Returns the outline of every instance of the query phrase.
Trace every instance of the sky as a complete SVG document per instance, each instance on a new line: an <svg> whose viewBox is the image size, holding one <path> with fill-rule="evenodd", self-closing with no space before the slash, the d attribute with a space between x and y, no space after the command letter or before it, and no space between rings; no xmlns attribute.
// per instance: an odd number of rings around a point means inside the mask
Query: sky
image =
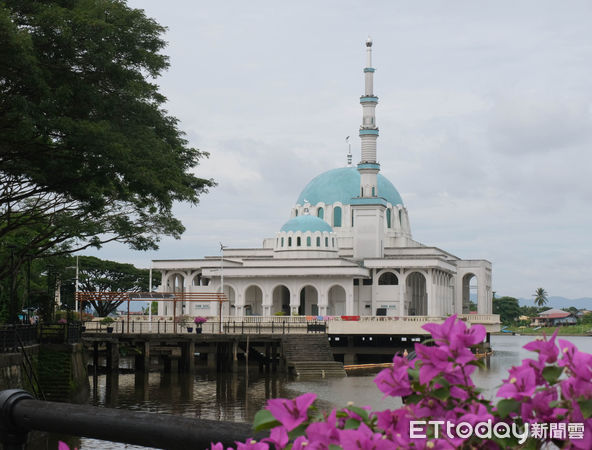
<svg viewBox="0 0 592 450"><path fill-rule="evenodd" d="M375 117L380 130L377 151L382 173L396 185L408 210L414 239L447 251L463 259L487 259L493 263L493 289L497 294L528 298L541 286L552 296L591 297L592 240L592 3L588 1L370 1L233 1L216 2L131 0L128 5L141 9L167 28L165 53L170 56L170 69L156 80L167 99L166 110L179 119L190 145L211 154L196 169L196 175L218 182L196 207L178 203L173 210L188 229L179 241L164 237L157 252L136 252L116 243L84 253L149 268L152 259L196 258L219 254L219 242L231 247L260 247L264 237L275 237L305 185L320 172L346 165L346 136L351 136L354 164L360 159L360 129L366 37L373 38L374 90L379 99Z"/></svg>

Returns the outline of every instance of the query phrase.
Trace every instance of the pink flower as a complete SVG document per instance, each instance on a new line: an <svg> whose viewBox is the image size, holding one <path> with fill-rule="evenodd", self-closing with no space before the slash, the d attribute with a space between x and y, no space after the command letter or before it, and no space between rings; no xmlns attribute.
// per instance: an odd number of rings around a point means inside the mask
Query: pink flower
<svg viewBox="0 0 592 450"><path fill-rule="evenodd" d="M537 377L535 371L531 366L523 364L521 367L513 367L510 371L510 377L504 381L504 385L497 391L497 396L507 398L513 398L520 401L523 398L527 398L532 396L537 386Z"/></svg>
<svg viewBox="0 0 592 450"><path fill-rule="evenodd" d="M556 345L555 341L557 334L558 330L555 330L550 340L546 341L546 337L544 334L544 339L538 339L525 345L523 348L528 349L526 350L534 351L539 353L539 361L550 363L554 363L557 359L559 351Z"/></svg>
<svg viewBox="0 0 592 450"><path fill-rule="evenodd" d="M289 437L286 429L282 426L277 426L272 429L270 433L270 437L262 440L262 442L268 442L275 445L277 449L278 448L283 448L287 445L289 441Z"/></svg>
<svg viewBox="0 0 592 450"><path fill-rule="evenodd" d="M211 445L210 450L224 450L224 447L222 443L218 442L219 443L211 443Z"/></svg>
<svg viewBox="0 0 592 450"><path fill-rule="evenodd" d="M251 439L247 439L247 441L243 443L239 442L236 442L237 447L235 448L238 450L269 450L269 446L267 443L263 442L258 442L255 440Z"/></svg>
<svg viewBox="0 0 592 450"><path fill-rule="evenodd" d="M292 400L286 399L272 399L268 400L266 407L273 415L277 420L283 424L287 431L291 431L302 423L308 419L308 409L316 399L316 394L312 393L307 393Z"/></svg>
<svg viewBox="0 0 592 450"><path fill-rule="evenodd" d="M421 365L419 370L420 380L420 384L427 384L435 377L441 373L446 373L451 371L453 366L452 357L447 348L443 347L429 347L422 344L416 344L415 349L419 359L421 359Z"/></svg>
<svg viewBox="0 0 592 450"><path fill-rule="evenodd" d="M393 359L393 367L382 370L375 378L374 381L379 390L385 394L383 398L390 396L394 397L399 396L406 396L412 394L409 378L407 371L410 366L409 360L397 355Z"/></svg>
<svg viewBox="0 0 592 450"><path fill-rule="evenodd" d="M345 450L391 450L395 448L393 443L381 433L375 433L366 425L363 422L358 429L339 430L339 436L340 440L339 445Z"/></svg>

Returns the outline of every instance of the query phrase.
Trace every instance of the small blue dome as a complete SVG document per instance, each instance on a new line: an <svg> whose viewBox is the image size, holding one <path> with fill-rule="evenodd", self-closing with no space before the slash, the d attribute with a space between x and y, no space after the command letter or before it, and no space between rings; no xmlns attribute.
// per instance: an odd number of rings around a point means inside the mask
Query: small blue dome
<svg viewBox="0 0 592 450"><path fill-rule="evenodd" d="M280 230L282 232L299 232L318 232L332 232L333 230L330 225L323 220L315 216L305 214L305 215L294 217L284 224Z"/></svg>
<svg viewBox="0 0 592 450"><path fill-rule="evenodd" d="M344 167L330 170L319 175L310 181L298 197L297 204L304 205L306 201L312 205L320 203L331 204L338 202L345 204L350 204L352 198L360 196L360 174L356 167ZM378 196L383 198L393 205L403 204L402 198L393 184L385 177L379 173L377 177Z"/></svg>

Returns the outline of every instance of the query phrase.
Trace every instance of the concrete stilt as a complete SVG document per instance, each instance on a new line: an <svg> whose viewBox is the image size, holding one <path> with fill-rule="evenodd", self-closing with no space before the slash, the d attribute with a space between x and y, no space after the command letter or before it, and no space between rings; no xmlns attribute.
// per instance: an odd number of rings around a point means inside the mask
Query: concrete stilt
<svg viewBox="0 0 592 450"><path fill-rule="evenodd" d="M207 356L207 368L210 369L215 370L217 367L217 357L218 345L215 343L209 345Z"/></svg>
<svg viewBox="0 0 592 450"><path fill-rule="evenodd" d="M107 342L106 347L106 363L108 372L118 372L119 368L119 346L117 342Z"/></svg>

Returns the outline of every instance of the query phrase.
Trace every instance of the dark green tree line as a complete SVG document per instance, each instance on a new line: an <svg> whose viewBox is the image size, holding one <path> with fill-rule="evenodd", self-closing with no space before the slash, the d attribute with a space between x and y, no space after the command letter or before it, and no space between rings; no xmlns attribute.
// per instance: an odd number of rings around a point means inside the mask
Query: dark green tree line
<svg viewBox="0 0 592 450"><path fill-rule="evenodd" d="M168 66L168 58L162 52L165 46L162 36L165 29L140 10L129 8L123 0L57 0L53 1L3 0L0 5L0 278L3 282L0 296L5 300L11 288L10 283L28 258L72 252L89 247L99 247L108 241L118 241L140 250L157 248L160 236L167 235L178 238L185 229L172 212L173 203L180 200L194 205L214 182L194 174L199 160L208 154L188 146L177 120L164 109L165 98L154 81Z"/></svg>

